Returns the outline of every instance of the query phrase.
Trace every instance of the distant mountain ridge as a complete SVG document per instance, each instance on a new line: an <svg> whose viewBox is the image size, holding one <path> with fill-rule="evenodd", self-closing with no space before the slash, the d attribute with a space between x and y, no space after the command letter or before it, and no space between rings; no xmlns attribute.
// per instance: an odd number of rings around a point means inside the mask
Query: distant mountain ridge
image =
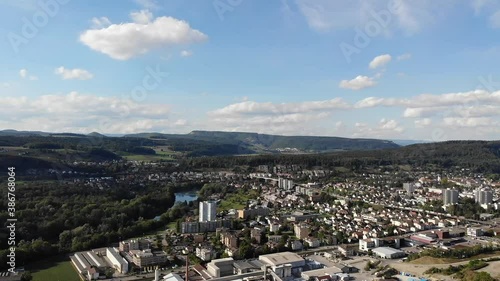
<svg viewBox="0 0 500 281"><path fill-rule="evenodd" d="M245 146L249 149L258 152L283 150L284 149L295 149L301 152L327 152L343 150L368 150L377 149L396 148L400 146L389 140L367 139L334 137L320 136L288 136L264 134L245 132L206 131L205 131L196 130L186 134L171 134L147 133L126 135L126 137L163 138L182 138L232 144L239 144Z"/></svg>
<svg viewBox="0 0 500 281"><path fill-rule="evenodd" d="M4 130L0 132L0 136L12 136L23 137L36 136L49 137L53 136L62 137L77 137L84 138L88 137L97 138L114 138L119 139L136 138L168 141L177 145L185 143L191 143L194 141L197 145L213 147L208 151L200 151L198 155L217 155L219 151L226 155L235 154L278 153L284 152L295 153L312 153L357 150L374 150L399 147L399 145L389 140L350 138L322 136L288 136L264 134L245 132L207 131L197 130L185 134L142 133L125 135L118 137L114 137L95 132L89 134L59 133L53 133L37 131L26 131ZM183 147L183 151L190 148Z"/></svg>

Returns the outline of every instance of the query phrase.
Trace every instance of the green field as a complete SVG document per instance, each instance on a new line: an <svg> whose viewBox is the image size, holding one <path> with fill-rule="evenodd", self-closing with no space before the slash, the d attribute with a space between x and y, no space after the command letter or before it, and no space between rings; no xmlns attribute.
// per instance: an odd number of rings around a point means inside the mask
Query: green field
<svg viewBox="0 0 500 281"><path fill-rule="evenodd" d="M246 192L240 191L240 192L226 196L220 203L217 207L218 211L234 209L243 209L246 205L248 200L258 198L258 194L256 190L252 190L248 192Z"/></svg>
<svg viewBox="0 0 500 281"><path fill-rule="evenodd" d="M65 261L49 261L39 262L25 268L31 272L33 276L33 281L80 281L81 279L69 260Z"/></svg>
<svg viewBox="0 0 500 281"><path fill-rule="evenodd" d="M170 161L175 159L171 156L167 155L122 155L123 158L130 161L156 161L163 160Z"/></svg>

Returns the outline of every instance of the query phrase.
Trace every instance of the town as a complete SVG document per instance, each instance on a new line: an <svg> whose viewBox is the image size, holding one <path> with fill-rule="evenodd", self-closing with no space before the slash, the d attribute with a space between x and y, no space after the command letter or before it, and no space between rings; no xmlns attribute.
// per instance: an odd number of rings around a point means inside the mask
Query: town
<svg viewBox="0 0 500 281"><path fill-rule="evenodd" d="M434 250L446 252L468 249L482 253L495 253L500 242L500 231L496 217L500 206L496 189L500 183L464 169L451 170L441 174L427 171L374 169L339 181L342 172L320 169L305 169L299 165L261 165L247 173L231 171L144 173L142 177L76 177L72 180L66 178L67 184L81 183L101 189L110 188L124 181L145 185L161 182L190 183L202 183L203 188L175 195L188 200L176 204L197 202L189 212L166 229L155 234L121 241L107 247L72 253L71 262L84 280L95 280L107 277L116 280L141 280L146 277L155 280L263 280L271 275L274 280L390 280L394 275L403 280L425 280L425 272L409 265L408 260L423 258ZM158 163L136 163L130 164L133 171L159 170Z"/></svg>

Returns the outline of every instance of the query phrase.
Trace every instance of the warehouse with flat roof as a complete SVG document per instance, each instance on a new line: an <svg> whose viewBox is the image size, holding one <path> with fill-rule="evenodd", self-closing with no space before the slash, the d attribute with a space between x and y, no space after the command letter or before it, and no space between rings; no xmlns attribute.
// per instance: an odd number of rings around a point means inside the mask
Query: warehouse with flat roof
<svg viewBox="0 0 500 281"><path fill-rule="evenodd" d="M305 265L305 261L302 257L295 253L289 252L280 252L282 253L277 253L265 255L260 255L259 260L266 264L270 266L273 271L281 277L288 277L290 273L296 276L300 276L302 270Z"/></svg>
<svg viewBox="0 0 500 281"><path fill-rule="evenodd" d="M388 247L379 247L372 250L372 252L377 256L381 258L388 259L392 259L401 258L406 256L406 253L400 250Z"/></svg>

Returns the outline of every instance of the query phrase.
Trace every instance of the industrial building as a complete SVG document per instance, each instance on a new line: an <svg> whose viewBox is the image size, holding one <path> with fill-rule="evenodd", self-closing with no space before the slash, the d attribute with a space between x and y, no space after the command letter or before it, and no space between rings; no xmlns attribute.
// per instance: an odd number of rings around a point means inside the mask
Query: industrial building
<svg viewBox="0 0 500 281"><path fill-rule="evenodd" d="M124 274L128 273L128 264L119 254L116 248L103 248L90 251L78 252L71 256L70 257L72 264L83 280L95 280L99 279L100 275L104 275L105 269L114 268L120 273Z"/></svg>
<svg viewBox="0 0 500 281"><path fill-rule="evenodd" d="M479 227L471 227L467 228L467 236L474 237L478 237L483 235L483 230Z"/></svg>
<svg viewBox="0 0 500 281"><path fill-rule="evenodd" d="M273 272L277 274L281 278L291 277L291 275L300 276L302 270L305 265L305 261L302 257L295 253L289 252L282 252L278 253L264 255L260 255L259 260L270 266Z"/></svg>
<svg viewBox="0 0 500 281"><path fill-rule="evenodd" d="M314 270L302 272L301 277L306 280L310 280L315 278L318 277L324 276L328 276L332 277L343 273L342 269L334 266L334 267L321 268L321 269Z"/></svg>
<svg viewBox="0 0 500 281"><path fill-rule="evenodd" d="M137 266L142 268L147 266L163 264L167 262L168 258L166 254L162 251L156 251L154 252L150 249L146 249L144 250L133 250L129 251L130 256L131 255L133 263Z"/></svg>
<svg viewBox="0 0 500 281"><path fill-rule="evenodd" d="M406 253L400 250L391 248L389 247L377 247L379 248L374 248L372 251L375 255L381 258L388 259L392 259L401 258L406 256Z"/></svg>
<svg viewBox="0 0 500 281"><path fill-rule="evenodd" d="M362 251L367 251L371 249L376 248L380 246L380 240L376 238L368 238L370 239L365 239L359 240L359 250Z"/></svg>
<svg viewBox="0 0 500 281"><path fill-rule="evenodd" d="M219 259L213 260L209 263L207 265L207 270L210 275L215 278L233 275L233 265L234 261L233 258L222 258L224 259Z"/></svg>
<svg viewBox="0 0 500 281"><path fill-rule="evenodd" d="M119 272L123 274L129 273L128 272L128 262L120 255L118 250L115 248L111 248L111 247L106 249L106 256L111 262L114 268Z"/></svg>

